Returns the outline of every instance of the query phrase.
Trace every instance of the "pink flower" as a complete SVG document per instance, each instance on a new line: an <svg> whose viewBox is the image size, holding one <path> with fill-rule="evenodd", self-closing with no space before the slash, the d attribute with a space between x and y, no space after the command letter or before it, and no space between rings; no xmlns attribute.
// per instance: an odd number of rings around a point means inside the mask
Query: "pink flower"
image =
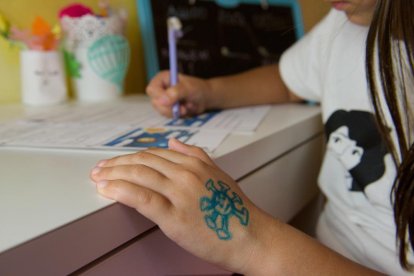
<svg viewBox="0 0 414 276"><path fill-rule="evenodd" d="M75 3L73 4L72 4L63 8L59 13L59 18L63 17L64 16L73 17L71 18L81 17L88 14L94 15L92 9L81 4Z"/></svg>

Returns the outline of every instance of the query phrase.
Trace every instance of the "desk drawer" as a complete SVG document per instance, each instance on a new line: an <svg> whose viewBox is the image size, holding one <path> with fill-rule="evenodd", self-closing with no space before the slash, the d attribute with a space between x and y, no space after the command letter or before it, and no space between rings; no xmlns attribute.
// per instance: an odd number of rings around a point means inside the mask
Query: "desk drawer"
<svg viewBox="0 0 414 276"><path fill-rule="evenodd" d="M324 140L322 134L283 155L272 162L240 180L239 184L242 189L257 206L266 211L273 216L285 222L290 220L318 194L317 179L323 154Z"/></svg>
<svg viewBox="0 0 414 276"><path fill-rule="evenodd" d="M220 269L192 255L177 245L165 236L160 229L156 229L130 245L97 264L92 266L88 269L79 275L98 276L111 276L120 275L124 276L135 275L151 276L172 275L232 275L230 273Z"/></svg>

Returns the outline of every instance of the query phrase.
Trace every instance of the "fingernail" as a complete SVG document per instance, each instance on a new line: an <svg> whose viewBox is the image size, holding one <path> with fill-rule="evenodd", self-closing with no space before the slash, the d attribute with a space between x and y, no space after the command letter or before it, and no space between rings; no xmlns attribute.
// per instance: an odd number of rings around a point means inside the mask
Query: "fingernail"
<svg viewBox="0 0 414 276"><path fill-rule="evenodd" d="M98 162L96 166L99 167L103 167L107 161L108 160L102 160Z"/></svg>
<svg viewBox="0 0 414 276"><path fill-rule="evenodd" d="M101 170L101 167L96 167L92 170L91 174L94 175L98 174Z"/></svg>
<svg viewBox="0 0 414 276"><path fill-rule="evenodd" d="M168 98L169 97L163 96L159 98L159 102L163 105L169 105L170 103L170 99Z"/></svg>
<svg viewBox="0 0 414 276"><path fill-rule="evenodd" d="M108 183L106 180L104 180L97 182L96 185L98 189L101 189L106 187Z"/></svg>

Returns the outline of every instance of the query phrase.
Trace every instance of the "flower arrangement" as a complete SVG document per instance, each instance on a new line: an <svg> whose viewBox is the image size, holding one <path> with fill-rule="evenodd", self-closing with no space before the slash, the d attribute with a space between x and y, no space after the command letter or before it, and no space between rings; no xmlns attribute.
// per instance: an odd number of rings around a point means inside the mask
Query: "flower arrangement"
<svg viewBox="0 0 414 276"><path fill-rule="evenodd" d="M11 24L4 16L0 14L0 36L1 36L12 44L17 45L23 49L43 51L57 50L61 36L60 28L58 24L51 28L50 24L46 20L39 16L36 17L32 23L31 28L27 30L23 30L16 27Z"/></svg>

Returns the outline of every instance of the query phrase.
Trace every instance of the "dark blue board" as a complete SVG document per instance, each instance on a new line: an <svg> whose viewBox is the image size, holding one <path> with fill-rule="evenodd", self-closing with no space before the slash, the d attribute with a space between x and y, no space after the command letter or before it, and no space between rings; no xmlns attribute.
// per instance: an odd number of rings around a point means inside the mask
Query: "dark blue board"
<svg viewBox="0 0 414 276"><path fill-rule="evenodd" d="M209 77L232 74L262 65L278 62L281 53L304 34L302 17L300 7L296 0L155 0L137 0L138 15L142 36L147 74L148 79L152 78L158 71L169 67L168 60L167 22L168 16L177 16L182 22L184 35L178 42L178 64L179 72L201 77Z"/></svg>

